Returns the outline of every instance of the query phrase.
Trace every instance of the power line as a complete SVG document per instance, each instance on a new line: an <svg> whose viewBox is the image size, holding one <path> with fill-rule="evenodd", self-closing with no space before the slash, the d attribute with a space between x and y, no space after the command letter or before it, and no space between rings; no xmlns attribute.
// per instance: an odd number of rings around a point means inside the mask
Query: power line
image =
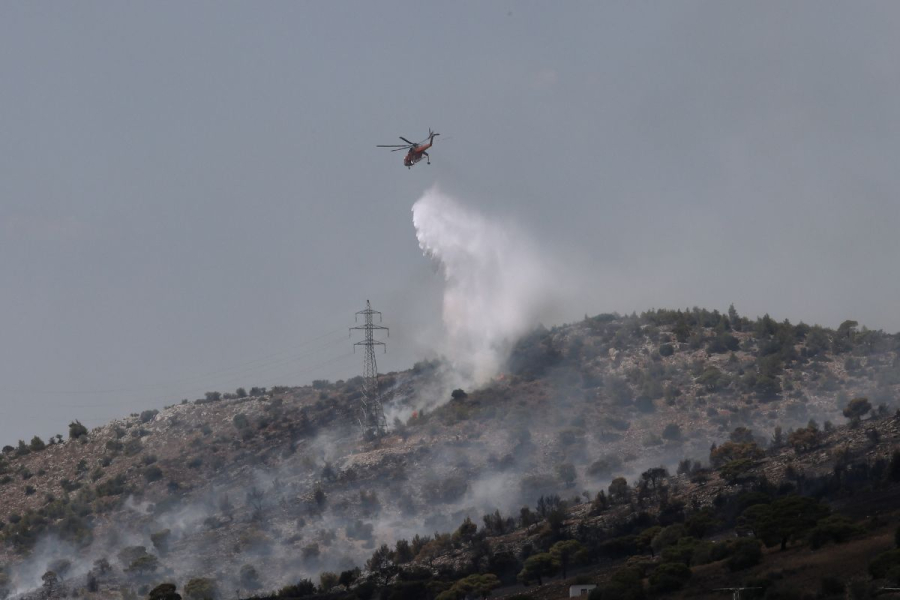
<svg viewBox="0 0 900 600"><path fill-rule="evenodd" d="M386 349L386 343L374 339L374 331L379 330L385 330L389 337L389 328L373 324L373 317L377 314L381 323L381 313L372 309L369 300L367 300L365 309L356 313L355 318L357 322L361 314L364 318L364 324L350 328L351 336L353 330L362 330L364 334L364 340L354 344L354 350L357 345L365 348L364 367L364 379L361 406L360 426L365 437L379 437L383 435L386 429L386 421L377 382L377 367L374 348L379 345Z"/></svg>

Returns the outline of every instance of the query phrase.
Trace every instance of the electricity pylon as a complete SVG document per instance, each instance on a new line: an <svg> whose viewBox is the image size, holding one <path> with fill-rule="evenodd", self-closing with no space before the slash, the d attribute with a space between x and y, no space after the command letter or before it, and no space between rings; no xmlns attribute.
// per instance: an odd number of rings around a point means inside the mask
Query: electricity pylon
<svg viewBox="0 0 900 600"><path fill-rule="evenodd" d="M718 588L714 591L724 591L731 592L733 600L741 600L741 591L745 590L749 590L762 589L758 587L731 587L729 588Z"/></svg>
<svg viewBox="0 0 900 600"><path fill-rule="evenodd" d="M381 323L381 312L372 309L369 300L367 300L365 309L356 313L355 318L357 322L361 314L364 318L364 325L349 328L351 336L353 330L364 330L364 340L354 344L354 352L356 346L363 346L365 350L363 391L361 401L360 426L365 437L379 437L384 434L386 427L386 421L378 388L377 375L377 366L375 356L375 346L380 345L386 350L386 343L374 339L374 331L379 330L385 330L389 337L389 328L373 324L373 315L377 315Z"/></svg>

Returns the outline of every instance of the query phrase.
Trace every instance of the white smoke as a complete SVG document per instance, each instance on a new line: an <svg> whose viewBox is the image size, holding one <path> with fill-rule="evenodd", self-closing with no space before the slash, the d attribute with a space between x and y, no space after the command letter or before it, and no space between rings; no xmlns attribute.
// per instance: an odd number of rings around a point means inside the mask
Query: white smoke
<svg viewBox="0 0 900 600"><path fill-rule="evenodd" d="M468 383L478 385L485 383L502 369L514 344L522 335L535 327L557 293L557 278L547 259L539 253L528 237L510 221L489 217L465 206L433 186L412 206L413 222L421 250L439 263L445 280L443 311L446 344L443 351L455 369Z"/></svg>

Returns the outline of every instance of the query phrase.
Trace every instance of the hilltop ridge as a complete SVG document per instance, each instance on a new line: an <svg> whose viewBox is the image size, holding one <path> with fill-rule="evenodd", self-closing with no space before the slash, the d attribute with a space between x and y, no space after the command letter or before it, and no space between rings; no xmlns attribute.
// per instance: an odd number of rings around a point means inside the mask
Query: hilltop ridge
<svg viewBox="0 0 900 600"><path fill-rule="evenodd" d="M6 591L36 589L52 563L72 588L82 590L92 576L102 597L139 592L154 581L207 578L247 595L316 577L321 572L349 572L366 564L379 546L456 529L468 517L478 522L484 514L514 515L543 497L582 496L580 505L568 499L567 520L576 519L615 478L635 479L655 467L701 473L710 465L710 444L727 442L742 430L743 441L775 454L732 466L732 477L782 479L787 452L803 458L809 473L832 469L833 459L808 459L811 450L841 443L874 453L860 428L850 436L838 431L851 398L867 397L871 414L885 419L897 409L900 337L866 329L849 320L836 330L775 321L767 316L751 321L736 314L694 309L683 311L658 310L630 316L598 315L569 325L535 330L516 344L505 371L477 391L446 388L446 364L422 362L409 370L379 376L392 429L383 440L360 440L355 417L361 378L294 388L240 390L122 418L89 431L74 421L67 439L5 447L0 466L3 552ZM469 558L465 549L428 549L419 544L409 559L460 574ZM679 494L700 506L712 503L720 488L681 484ZM895 425L878 425L880 444L870 460L888 460L897 435ZM511 546L497 538L519 562L526 537ZM529 530L519 515L511 525ZM108 561L101 578L96 561Z"/></svg>

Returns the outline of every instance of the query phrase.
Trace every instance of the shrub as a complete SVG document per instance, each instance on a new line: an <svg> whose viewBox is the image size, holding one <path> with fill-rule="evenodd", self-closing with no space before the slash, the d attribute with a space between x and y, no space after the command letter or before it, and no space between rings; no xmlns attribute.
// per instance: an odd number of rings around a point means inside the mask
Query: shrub
<svg viewBox="0 0 900 600"><path fill-rule="evenodd" d="M32 451L40 451L46 448L46 444L43 441L39 436L34 436L31 441L29 446Z"/></svg>
<svg viewBox="0 0 900 600"><path fill-rule="evenodd" d="M843 596L847 587L842 579L835 576L826 576L822 578L820 586L822 596Z"/></svg>
<svg viewBox="0 0 900 600"><path fill-rule="evenodd" d="M843 410L843 415L852 422L859 422L863 416L871 410L871 405L867 398L859 397L851 400Z"/></svg>
<svg viewBox="0 0 900 600"><path fill-rule="evenodd" d="M801 428L791 433L788 437L788 442L796 452L800 453L812 450L818 446L821 442L822 436L817 427L808 426L805 428Z"/></svg>
<svg viewBox="0 0 900 600"><path fill-rule="evenodd" d="M492 594L491 590L501 585L500 580L494 574L489 573L485 574L474 574L458 581L448 590L443 592L436 597L436 600L455 600L459 598L476 597L485 598Z"/></svg>
<svg viewBox="0 0 900 600"><path fill-rule="evenodd" d="M576 469L572 463L564 463L557 466L556 471L559 478L565 485L567 487L572 487L577 477Z"/></svg>
<svg viewBox="0 0 900 600"><path fill-rule="evenodd" d="M191 600L216 600L219 594L214 580L206 578L195 578L188 581L184 588L185 595Z"/></svg>
<svg viewBox="0 0 900 600"><path fill-rule="evenodd" d="M731 571L736 571L751 567L759 564L762 558L762 552L760 546L759 541L755 539L744 538L732 541L732 554L726 563Z"/></svg>
<svg viewBox="0 0 900 600"><path fill-rule="evenodd" d="M611 483L608 488L608 493L610 501L614 503L621 503L627 501L630 494L628 484L624 477L616 477Z"/></svg>
<svg viewBox="0 0 900 600"><path fill-rule="evenodd" d="M649 577L650 586L652 591L659 593L673 592L681 589L691 576L691 571L687 566L679 562L669 562L660 564Z"/></svg>
<svg viewBox="0 0 900 600"><path fill-rule="evenodd" d="M239 571L239 575L241 586L250 590L255 590L261 587L257 570L251 564L244 564Z"/></svg>
<svg viewBox="0 0 900 600"><path fill-rule="evenodd" d="M662 437L667 440L674 441L680 440L682 437L682 433L681 429L679 425L674 423L669 423L664 429L662 433Z"/></svg>
<svg viewBox="0 0 900 600"><path fill-rule="evenodd" d="M144 469L144 478L149 483L162 479L162 470L156 465L152 465Z"/></svg>
<svg viewBox="0 0 900 600"><path fill-rule="evenodd" d="M86 436L88 432L87 428L77 420L75 420L69 424L69 439L77 439L83 436Z"/></svg>
<svg viewBox="0 0 900 600"><path fill-rule="evenodd" d="M280 598L301 598L314 595L316 592L316 586L310 579L301 579L297 584L289 585L282 588L278 591L277 596Z"/></svg>
<svg viewBox="0 0 900 600"><path fill-rule="evenodd" d="M832 515L821 520L810 532L808 537L810 545L813 549L817 549L829 542L840 543L846 542L852 537L861 533L863 530L847 518L841 515Z"/></svg>
<svg viewBox="0 0 900 600"><path fill-rule="evenodd" d="M96 486L96 492L98 496L110 496L122 494L125 490L126 477L122 474L120 474L115 477L101 483Z"/></svg>
<svg viewBox="0 0 900 600"><path fill-rule="evenodd" d="M870 563L868 569L871 576L876 579L882 579L888 576L889 573L895 569L900 568L900 549L896 549L881 553Z"/></svg>
<svg viewBox="0 0 900 600"><path fill-rule="evenodd" d="M468 482L466 478L460 475L450 476L434 482L424 491L428 500L433 502L450 503L460 499L466 492L468 488Z"/></svg>
<svg viewBox="0 0 900 600"><path fill-rule="evenodd" d="M639 569L632 567L625 567L614 572L609 582L604 585L593 590L589 596L589 600L594 600L598 599L605 600L641 600L645 597L642 582L642 574Z"/></svg>
<svg viewBox="0 0 900 600"><path fill-rule="evenodd" d="M559 568L559 563L554 560L553 556L549 553L541 553L530 556L526 559L523 568L518 577L520 581L527 585L530 581L537 580L538 585L542 585L543 577L549 577L555 575Z"/></svg>
<svg viewBox="0 0 900 600"><path fill-rule="evenodd" d="M593 462L587 469L587 474L594 477L606 477L611 475L622 468L622 461L618 456L612 455L608 455Z"/></svg>
<svg viewBox="0 0 900 600"><path fill-rule="evenodd" d="M152 534L151 534L150 538L153 545L159 553L163 554L168 551L169 543L170 531L169 529L165 529Z"/></svg>
<svg viewBox="0 0 900 600"><path fill-rule="evenodd" d="M148 595L148 600L182 600L181 595L176 592L176 586L171 583L164 583L157 586L150 591ZM143 568L131 569L138 571L151 572L156 570L155 557L150 556L147 558L153 560L143 560ZM153 568L148 568L151 564Z"/></svg>
<svg viewBox="0 0 900 600"><path fill-rule="evenodd" d="M631 423L624 419L618 419L614 417L608 416L603 419L603 423L607 426L613 429L620 431L625 431L629 430Z"/></svg>
<svg viewBox="0 0 900 600"><path fill-rule="evenodd" d="M655 407L654 403L652 399L646 396L640 396L635 402L635 406L637 410L643 413L651 413L655 411Z"/></svg>
<svg viewBox="0 0 900 600"><path fill-rule="evenodd" d="M894 450L889 463L887 473L887 478L891 481L896 482L900 482L900 450Z"/></svg>
<svg viewBox="0 0 900 600"><path fill-rule="evenodd" d="M659 354L665 357L672 356L675 352L673 344L665 343L659 346Z"/></svg>
<svg viewBox="0 0 900 600"><path fill-rule="evenodd" d="M124 452L126 456L133 456L139 453L143 448L140 438L133 438L124 443Z"/></svg>
<svg viewBox="0 0 900 600"><path fill-rule="evenodd" d="M754 460L763 458L765 455L764 451L755 443L736 443L731 441L727 441L717 447L713 447L710 451L709 459L712 466L718 467L738 459L749 459Z"/></svg>
<svg viewBox="0 0 900 600"><path fill-rule="evenodd" d="M156 556L149 554L144 554L131 562L124 570L127 573L145 574L155 572L159 565L159 562Z"/></svg>
<svg viewBox="0 0 900 600"><path fill-rule="evenodd" d="M720 469L720 474L729 484L733 484L741 482L754 465L754 461L750 459L737 459L729 462Z"/></svg>
<svg viewBox="0 0 900 600"><path fill-rule="evenodd" d="M143 424L150 422L160 411L153 409L155 410L146 410L140 413L139 421Z"/></svg>

